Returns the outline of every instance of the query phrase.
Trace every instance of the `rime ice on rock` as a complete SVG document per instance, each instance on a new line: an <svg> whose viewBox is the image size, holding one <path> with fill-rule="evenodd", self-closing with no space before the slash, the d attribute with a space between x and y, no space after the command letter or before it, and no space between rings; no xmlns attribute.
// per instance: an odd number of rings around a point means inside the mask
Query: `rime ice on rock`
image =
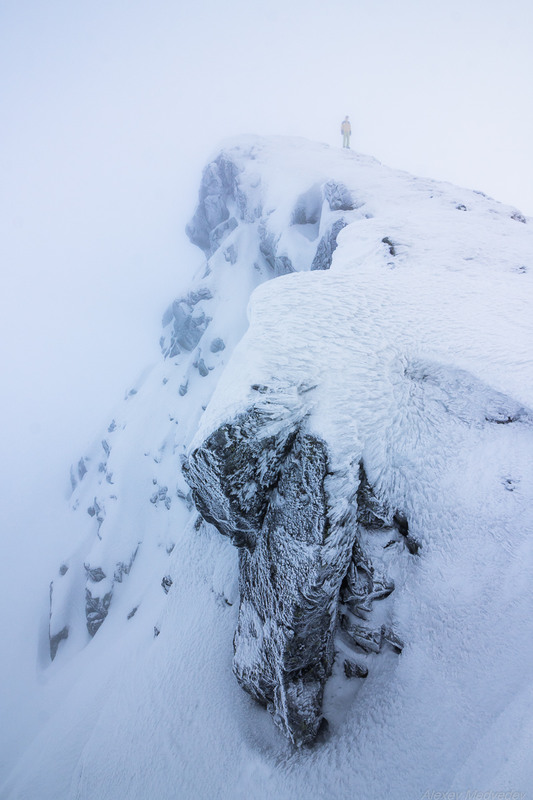
<svg viewBox="0 0 533 800"><path fill-rule="evenodd" d="M285 386L262 392L254 406L211 434L201 446L193 451L183 468L201 514L239 547L240 583L240 611L234 642L234 672L240 684L258 701L269 707L277 724L297 746L314 740L320 726L324 685L331 672L334 653L333 638L337 622L338 593L351 556L356 530L350 517L335 520L329 511L324 483L328 470L327 444L305 430L306 402L296 387Z"/></svg>

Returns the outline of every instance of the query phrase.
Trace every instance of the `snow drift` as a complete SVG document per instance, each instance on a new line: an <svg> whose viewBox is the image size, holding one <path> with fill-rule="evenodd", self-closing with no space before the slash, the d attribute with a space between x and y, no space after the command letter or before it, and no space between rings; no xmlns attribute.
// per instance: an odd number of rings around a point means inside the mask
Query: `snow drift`
<svg viewBox="0 0 533 800"><path fill-rule="evenodd" d="M299 140L246 138L228 145L206 168L189 236L205 252L207 264L186 297L175 299L163 317L162 359L129 390L103 434L72 471L75 546L52 581L43 702L52 704L51 719L5 783L6 797L268 797L348 796L413 798L429 790L524 789L532 784L526 738L533 704L532 613L533 388L531 320L533 239L530 223L516 210L477 193L387 169L368 157ZM237 680L261 706L250 702L232 677L231 658ZM280 733L260 706L269 708ZM69 687L59 700L58 685Z"/></svg>

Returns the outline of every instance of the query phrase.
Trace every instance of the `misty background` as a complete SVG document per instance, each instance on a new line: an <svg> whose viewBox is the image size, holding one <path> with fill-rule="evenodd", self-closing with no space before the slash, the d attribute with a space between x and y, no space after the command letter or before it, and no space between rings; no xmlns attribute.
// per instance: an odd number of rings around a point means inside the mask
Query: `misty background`
<svg viewBox="0 0 533 800"><path fill-rule="evenodd" d="M0 396L1 600L3 610L0 635L5 655L0 676L0 704L12 714L7 762L16 755L40 720L30 689L41 679L36 657L38 627L46 624L48 584L60 558L69 552L69 521L65 512L70 467L111 420L113 410L145 367L159 358L160 319L167 305L185 289L204 256L187 242L183 228L194 210L202 168L225 138L246 133L302 136L340 147L340 123L347 113L352 121L352 148L373 156L389 166L480 190L533 216L532 4L524 0L450 0L446 3L417 0L360 0L240 2L137 0L0 0L0 260L2 279L0 329L2 391Z"/></svg>

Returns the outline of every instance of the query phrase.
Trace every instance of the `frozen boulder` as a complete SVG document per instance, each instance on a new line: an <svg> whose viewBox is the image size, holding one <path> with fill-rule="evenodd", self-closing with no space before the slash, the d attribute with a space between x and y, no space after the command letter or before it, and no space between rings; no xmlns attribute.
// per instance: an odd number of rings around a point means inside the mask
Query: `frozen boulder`
<svg viewBox="0 0 533 800"><path fill-rule="evenodd" d="M305 409L296 387L284 388L282 394L258 386L259 400L228 423L223 424L193 450L183 468L199 512L239 548L240 582L240 610L234 641L234 672L242 687L270 710L278 727L298 746L314 740L321 725L323 690L332 668L339 592L351 558L356 529L349 517L331 514L325 484L328 473L328 449L325 442L305 429Z"/></svg>

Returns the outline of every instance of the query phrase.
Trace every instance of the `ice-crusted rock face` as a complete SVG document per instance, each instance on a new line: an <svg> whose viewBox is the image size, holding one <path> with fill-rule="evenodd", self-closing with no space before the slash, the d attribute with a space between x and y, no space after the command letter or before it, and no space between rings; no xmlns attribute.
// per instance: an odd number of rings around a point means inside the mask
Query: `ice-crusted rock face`
<svg viewBox="0 0 533 800"><path fill-rule="evenodd" d="M334 735L365 677L381 658L378 674L393 676L403 644L414 640L410 600L419 569L440 574L434 554L460 530L463 541L482 543L482 532L504 511L517 538L528 527L524 512L532 431L533 388L522 367L530 355L531 224L515 210L476 193L386 169L373 159L298 140L245 138L229 145L206 166L189 235L207 259L189 292L171 302L163 317L162 359L129 388L108 427L71 472L77 541L52 582L49 645L55 664L109 631L138 630L148 647L171 633L178 612L170 610L174 593L187 586L183 555L196 547L202 563L202 542L229 539L239 551L234 580L220 577L216 564L200 564L197 581L234 629L234 674L245 690L270 710L279 728L296 745L312 742L326 717Z"/></svg>
<svg viewBox="0 0 533 800"><path fill-rule="evenodd" d="M199 448L194 449L184 467L197 506L205 519L213 524L239 548L240 588L240 611L234 642L234 671L241 685L257 700L270 707L279 726L297 745L313 740L320 726L324 685L331 672L334 655L333 638L337 622L338 594L351 557L355 533L355 518L350 509L340 518L327 506L328 455L325 442L305 431L304 419L307 412L304 391L295 386L275 387L255 386L258 399L248 410L212 433ZM352 485L354 493L358 482L353 475Z"/></svg>

